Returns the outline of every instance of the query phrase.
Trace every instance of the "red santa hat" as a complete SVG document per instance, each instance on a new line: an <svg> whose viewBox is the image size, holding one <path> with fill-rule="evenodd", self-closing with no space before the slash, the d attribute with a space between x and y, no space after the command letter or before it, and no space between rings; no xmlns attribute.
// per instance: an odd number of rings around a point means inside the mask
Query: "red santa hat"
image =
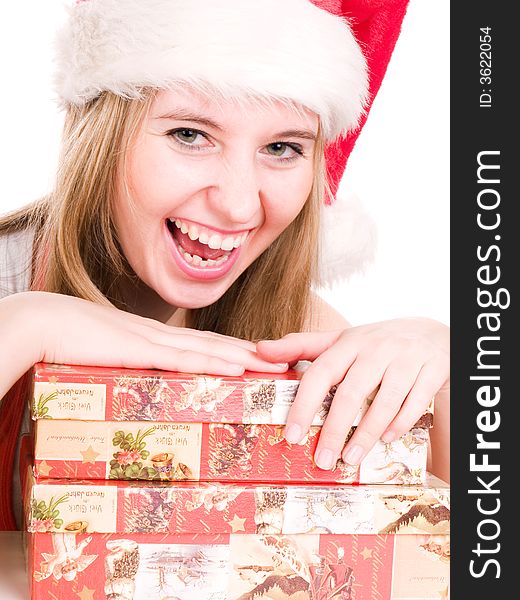
<svg viewBox="0 0 520 600"><path fill-rule="evenodd" d="M227 99L276 99L304 106L319 115L321 129L327 142L326 159L329 183L333 196L326 199L322 217L321 283L330 284L363 267L373 254L374 229L371 221L359 207L340 201L336 195L348 158L380 86L400 30L408 0L79 0L69 11L69 19L57 37L57 92L63 104L82 106L106 90L128 98L138 98L143 87L165 88L184 85Z"/></svg>

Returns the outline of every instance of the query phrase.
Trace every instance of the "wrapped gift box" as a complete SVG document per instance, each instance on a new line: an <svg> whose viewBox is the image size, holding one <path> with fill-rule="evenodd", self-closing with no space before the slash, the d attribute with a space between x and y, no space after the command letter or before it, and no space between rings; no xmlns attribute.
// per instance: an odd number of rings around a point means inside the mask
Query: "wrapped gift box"
<svg viewBox="0 0 520 600"><path fill-rule="evenodd" d="M301 445L288 445L283 436L283 426L299 385L303 370L295 370L279 375L248 373L240 377L210 377L171 372L130 370L40 364L35 366L32 413L35 424L35 474L39 477L68 477L122 479L229 481L246 479L258 482L388 483L415 484L423 482L426 473L428 430L433 421L432 409L427 410L411 431L392 443L378 442L360 465L353 467L339 460L334 471L323 471L314 465L313 456L321 428L334 394L334 387L324 400L307 437ZM371 400L367 399L360 409L355 425L369 407Z"/></svg>
<svg viewBox="0 0 520 600"><path fill-rule="evenodd" d="M390 443L378 441L359 466L351 466L339 459L333 471L320 470L314 463L313 458L321 427L313 426L304 444L290 445L283 436L283 426L250 424L206 423L70 421L50 419L37 421L35 432L35 476L59 478L228 481L285 482L391 483L404 484L417 484L424 480L426 469L428 441L428 429L414 428L399 439Z"/></svg>
<svg viewBox="0 0 520 600"><path fill-rule="evenodd" d="M116 534L33 533L27 539L31 579L31 600L214 600L251 600L259 598L302 600L447 600L449 591L449 535L329 535L325 533L302 535L275 535L213 534L202 535Z"/></svg>
<svg viewBox="0 0 520 600"><path fill-rule="evenodd" d="M320 532L331 534L405 534L414 533L449 534L450 499L449 486L429 474L425 485L411 486L375 485L345 486L323 485L290 485L284 486L225 483L68 480L63 479L36 481L28 468L27 499L27 529L31 532L142 533L209 534L228 534L240 531L247 534L282 534L293 535Z"/></svg>
<svg viewBox="0 0 520 600"><path fill-rule="evenodd" d="M130 421L185 422L211 422L245 424L265 424L284 425L307 363L299 363L300 367L278 375L248 372L239 377L221 377L152 370L138 370L39 363L33 369L32 419L66 419L94 421ZM314 419L313 425L322 425L335 392L335 385L328 393ZM429 408L415 426L428 429L433 423L433 409ZM357 425L371 403L371 398L366 398L353 425Z"/></svg>

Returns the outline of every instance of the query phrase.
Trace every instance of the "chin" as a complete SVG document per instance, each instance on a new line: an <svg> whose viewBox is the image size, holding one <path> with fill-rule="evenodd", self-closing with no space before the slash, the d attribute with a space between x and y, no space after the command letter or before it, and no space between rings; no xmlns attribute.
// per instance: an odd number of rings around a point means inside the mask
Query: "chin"
<svg viewBox="0 0 520 600"><path fill-rule="evenodd" d="M226 285L224 290L218 289L210 289L212 286L205 285L198 293L193 289L193 285L188 284L184 286L178 285L175 287L182 292L173 295L165 290L164 294L160 293L161 298L170 305L179 308L188 310L191 309L198 309L207 307L216 302L224 295L231 285Z"/></svg>

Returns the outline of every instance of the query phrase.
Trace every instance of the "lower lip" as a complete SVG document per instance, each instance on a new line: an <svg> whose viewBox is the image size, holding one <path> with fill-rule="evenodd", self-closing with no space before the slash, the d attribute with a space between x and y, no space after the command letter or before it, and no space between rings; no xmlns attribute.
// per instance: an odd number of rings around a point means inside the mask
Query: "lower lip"
<svg viewBox="0 0 520 600"><path fill-rule="evenodd" d="M172 249L173 258L176 264L182 272L191 278L198 280L215 280L224 276L230 271L240 255L241 247L235 248L231 253L226 261L219 265L211 267L197 267L186 262L180 251L177 243L174 239L166 223L164 224L165 234L167 237L168 243Z"/></svg>

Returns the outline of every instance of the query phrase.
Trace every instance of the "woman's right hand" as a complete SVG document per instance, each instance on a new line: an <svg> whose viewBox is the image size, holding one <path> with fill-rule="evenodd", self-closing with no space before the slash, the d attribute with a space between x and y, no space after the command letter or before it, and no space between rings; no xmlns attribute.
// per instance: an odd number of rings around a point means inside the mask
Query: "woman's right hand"
<svg viewBox="0 0 520 600"><path fill-rule="evenodd" d="M24 356L18 356L22 375L31 365L41 361L60 364L73 364L107 366L131 368L147 368L219 375L238 375L246 370L281 373L287 369L287 364L275 364L259 358L251 342L213 333L169 326L152 319L145 318L108 306L104 306L74 297L45 292L23 292L0 300L0 337L4 337L4 327L15 349ZM0 381L0 399L2 392L5 382Z"/></svg>

